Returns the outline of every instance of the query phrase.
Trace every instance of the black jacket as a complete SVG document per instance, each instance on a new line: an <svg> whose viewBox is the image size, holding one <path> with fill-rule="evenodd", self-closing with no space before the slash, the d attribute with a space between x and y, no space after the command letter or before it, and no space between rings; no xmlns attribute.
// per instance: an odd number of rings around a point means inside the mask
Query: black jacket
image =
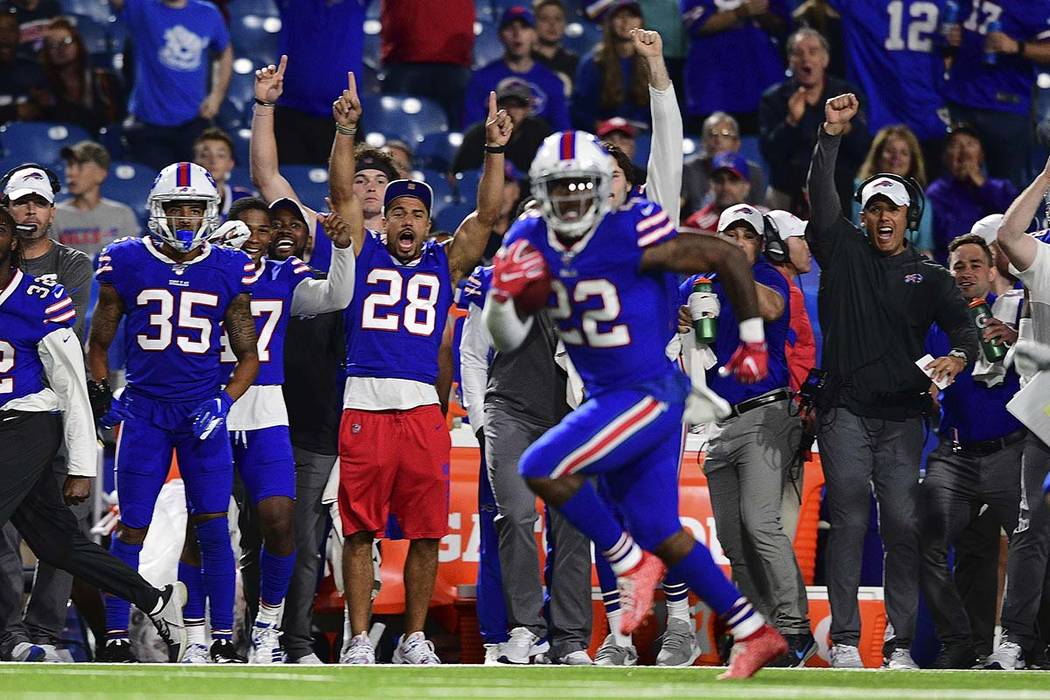
<svg viewBox="0 0 1050 700"><path fill-rule="evenodd" d="M897 419L920 415L931 380L914 364L925 354L925 338L934 321L948 334L953 349L965 352L968 364L975 360L979 350L977 333L970 320L965 302L948 270L926 259L909 246L897 256L883 256L870 245L864 233L844 216L835 188L833 174L841 137L828 136L821 128L808 179L812 211L805 238L821 268L818 306L824 341L822 365L830 372L831 404L844 406L857 415Z"/></svg>

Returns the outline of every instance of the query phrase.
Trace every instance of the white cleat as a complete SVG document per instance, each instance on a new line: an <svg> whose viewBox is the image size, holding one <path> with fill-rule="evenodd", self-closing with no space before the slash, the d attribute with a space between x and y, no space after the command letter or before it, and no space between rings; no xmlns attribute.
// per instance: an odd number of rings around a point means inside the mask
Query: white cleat
<svg viewBox="0 0 1050 700"><path fill-rule="evenodd" d="M252 628L252 638L248 661L252 664L274 664L283 663L284 657L280 644L280 631L277 624L270 624L255 622Z"/></svg>
<svg viewBox="0 0 1050 700"><path fill-rule="evenodd" d="M169 662L176 663L182 660L187 648L187 635L183 619L183 608L186 604L188 597L185 585L181 582L175 582L164 587L161 591L161 600L163 604L160 610L153 614L147 614L167 648Z"/></svg>
<svg viewBox="0 0 1050 700"><path fill-rule="evenodd" d="M343 651L339 660L339 664L358 665L372 665L376 663L375 658L375 650L366 633L362 633L353 637Z"/></svg>
<svg viewBox="0 0 1050 700"><path fill-rule="evenodd" d="M494 665L499 665L499 660L501 644L484 644L485 654L483 665L489 666Z"/></svg>
<svg viewBox="0 0 1050 700"><path fill-rule="evenodd" d="M392 656L392 663L397 664L422 665L437 665L442 663L435 652L433 642L425 638L423 632L419 631L406 636L402 636Z"/></svg>
<svg viewBox="0 0 1050 700"><path fill-rule="evenodd" d="M987 659L982 668L992 670L1023 670L1026 666L1023 650L1017 643L1006 641L1000 643L996 649Z"/></svg>
<svg viewBox="0 0 1050 700"><path fill-rule="evenodd" d="M189 645L183 657L182 663L187 664L206 664L211 663L208 646L203 644L195 643Z"/></svg>
<svg viewBox="0 0 1050 700"><path fill-rule="evenodd" d="M852 668L856 669L865 668L859 653L859 649L855 646L842 644L835 644L831 649L829 655L832 668Z"/></svg>
<svg viewBox="0 0 1050 700"><path fill-rule="evenodd" d="M548 654L550 648L549 643L541 639L527 628L518 626L510 631L508 641L500 645L499 659L501 663L517 665L526 665L535 660L536 656Z"/></svg>

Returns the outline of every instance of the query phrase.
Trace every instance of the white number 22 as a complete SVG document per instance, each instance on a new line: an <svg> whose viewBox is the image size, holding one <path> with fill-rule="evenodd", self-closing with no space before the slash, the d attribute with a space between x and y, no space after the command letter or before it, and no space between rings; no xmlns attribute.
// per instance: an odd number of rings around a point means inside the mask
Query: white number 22
<svg viewBox="0 0 1050 700"><path fill-rule="evenodd" d="M597 296L601 301L601 307L582 311L579 330L575 328L559 331L565 344L584 345L604 348L625 346L630 343L630 333L626 324L617 324L604 331L600 330L599 323L612 323L620 316L621 304L616 287L608 279L591 279L578 281L573 290L572 301L576 303L584 303ZM573 314L568 291L562 282L552 279L552 288L557 298L557 307L549 312L554 320L569 320Z"/></svg>

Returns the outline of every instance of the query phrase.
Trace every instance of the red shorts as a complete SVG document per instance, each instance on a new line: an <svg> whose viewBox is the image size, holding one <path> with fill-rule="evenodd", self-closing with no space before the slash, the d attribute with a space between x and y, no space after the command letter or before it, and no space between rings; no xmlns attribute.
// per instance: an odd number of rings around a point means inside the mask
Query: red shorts
<svg viewBox="0 0 1050 700"><path fill-rule="evenodd" d="M341 421L339 443L340 460L339 507L344 535L371 530L378 538L384 535L389 512L393 512L404 537L408 539L442 538L448 531L449 497L449 473L451 441L444 417L436 404L405 410L373 411L344 409Z"/></svg>

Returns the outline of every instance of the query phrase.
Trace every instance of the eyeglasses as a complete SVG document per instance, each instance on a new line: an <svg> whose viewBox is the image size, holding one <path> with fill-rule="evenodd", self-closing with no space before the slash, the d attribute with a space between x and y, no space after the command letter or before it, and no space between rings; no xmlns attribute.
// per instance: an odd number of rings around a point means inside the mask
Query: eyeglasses
<svg viewBox="0 0 1050 700"><path fill-rule="evenodd" d="M732 131L726 130L720 131L712 131L708 133L708 137L713 137L717 136L735 139L739 137L738 133Z"/></svg>
<svg viewBox="0 0 1050 700"><path fill-rule="evenodd" d="M72 36L68 36L60 40L54 41L46 41L44 45L48 49L55 49L59 48L73 44L75 40Z"/></svg>

